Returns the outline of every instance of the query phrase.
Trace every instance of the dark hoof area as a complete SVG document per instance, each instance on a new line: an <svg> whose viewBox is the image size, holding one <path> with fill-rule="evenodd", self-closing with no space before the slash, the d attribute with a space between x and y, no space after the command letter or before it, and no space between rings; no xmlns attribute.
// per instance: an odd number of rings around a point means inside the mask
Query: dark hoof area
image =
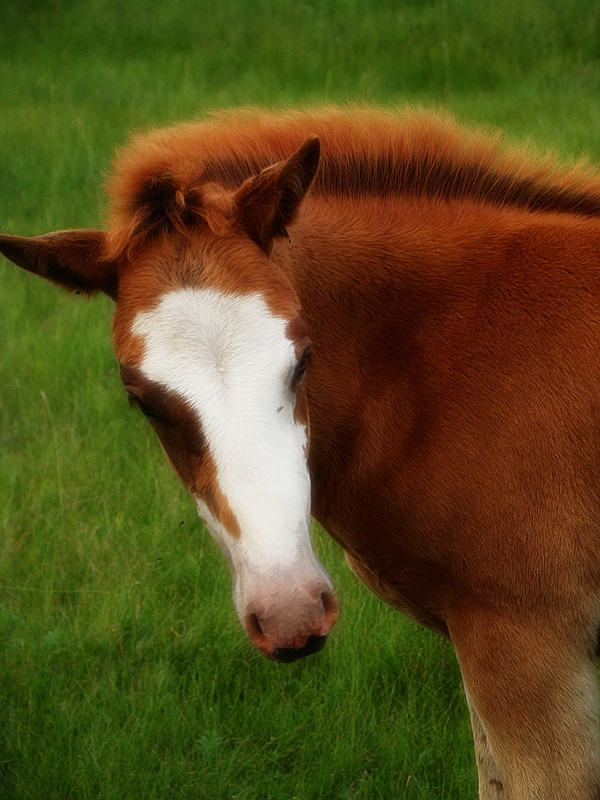
<svg viewBox="0 0 600 800"><path fill-rule="evenodd" d="M309 637L305 646L299 649L287 648L281 648L275 649L271 655L272 658L283 663L290 663L297 660L320 651L324 646L328 636L318 636L314 635Z"/></svg>

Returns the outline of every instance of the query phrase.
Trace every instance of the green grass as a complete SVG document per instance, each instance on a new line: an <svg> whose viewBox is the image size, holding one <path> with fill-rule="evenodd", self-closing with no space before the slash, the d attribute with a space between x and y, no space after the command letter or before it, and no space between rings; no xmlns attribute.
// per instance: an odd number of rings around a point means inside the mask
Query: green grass
<svg viewBox="0 0 600 800"><path fill-rule="evenodd" d="M468 721L456 662L450 646L381 605L349 574L338 547L317 530L317 548L334 578L343 612L327 649L307 662L279 666L257 656L245 640L232 608L228 571L145 425L125 404L110 346L110 301L71 298L4 263L0 267L0 791L2 800L210 798L216 800L455 798L475 797L476 784ZM0 0L0 229L30 235L56 228L101 225L104 205L102 186L114 150L132 131L190 118L212 108L250 104L276 107L351 100L398 106L408 101L453 110L462 120L503 127L509 140L525 139L569 157L600 158L600 9L594 0L502 0L488 4L475 0L338 0L138 1L85 0L10 3Z"/></svg>

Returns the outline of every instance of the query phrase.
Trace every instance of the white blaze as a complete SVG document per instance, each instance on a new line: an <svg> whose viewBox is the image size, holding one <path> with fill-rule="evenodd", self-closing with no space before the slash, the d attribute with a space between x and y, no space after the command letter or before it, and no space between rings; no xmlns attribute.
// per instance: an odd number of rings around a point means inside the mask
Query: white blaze
<svg viewBox="0 0 600 800"><path fill-rule="evenodd" d="M285 336L286 320L274 315L260 294L237 296L211 289L186 288L166 293L154 309L137 314L131 331L144 339L144 355L140 368L147 378L182 396L196 413L217 470L217 482L240 526L242 536L236 541L211 514L200 498L196 498L199 511L235 568L248 567L253 574L284 570L306 559L315 563L309 536L310 486L304 449L307 442L306 427L294 421L294 398L289 381L296 361L293 343Z"/></svg>

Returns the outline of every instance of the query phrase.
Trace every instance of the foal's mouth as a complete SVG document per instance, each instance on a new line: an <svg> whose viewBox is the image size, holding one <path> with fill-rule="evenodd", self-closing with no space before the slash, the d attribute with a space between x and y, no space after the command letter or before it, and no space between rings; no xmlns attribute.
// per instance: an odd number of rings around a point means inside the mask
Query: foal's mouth
<svg viewBox="0 0 600 800"><path fill-rule="evenodd" d="M328 637L325 635L311 635L304 646L298 649L290 648L277 648L271 653L266 655L268 658L283 663L290 663L318 652L324 648Z"/></svg>

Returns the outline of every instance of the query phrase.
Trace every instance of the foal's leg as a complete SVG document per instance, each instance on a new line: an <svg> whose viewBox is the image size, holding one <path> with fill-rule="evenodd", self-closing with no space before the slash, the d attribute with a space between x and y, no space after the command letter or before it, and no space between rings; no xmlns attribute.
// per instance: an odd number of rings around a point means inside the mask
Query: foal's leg
<svg viewBox="0 0 600 800"><path fill-rule="evenodd" d="M467 693L467 699L470 711L479 781L479 800L505 800L505 796L502 781L496 764L490 750L488 739L478 714Z"/></svg>
<svg viewBox="0 0 600 800"><path fill-rule="evenodd" d="M488 780L488 786L483 786L482 798L495 800L489 781L495 779L494 763L507 800L600 800L600 772L598 738L597 687L594 665L583 644L556 629L551 620L532 623L503 618L493 614L476 612L453 618L449 624L450 634L456 648L468 696L476 714L475 736L479 750L480 780ZM490 760L487 755L482 733L486 738Z"/></svg>

